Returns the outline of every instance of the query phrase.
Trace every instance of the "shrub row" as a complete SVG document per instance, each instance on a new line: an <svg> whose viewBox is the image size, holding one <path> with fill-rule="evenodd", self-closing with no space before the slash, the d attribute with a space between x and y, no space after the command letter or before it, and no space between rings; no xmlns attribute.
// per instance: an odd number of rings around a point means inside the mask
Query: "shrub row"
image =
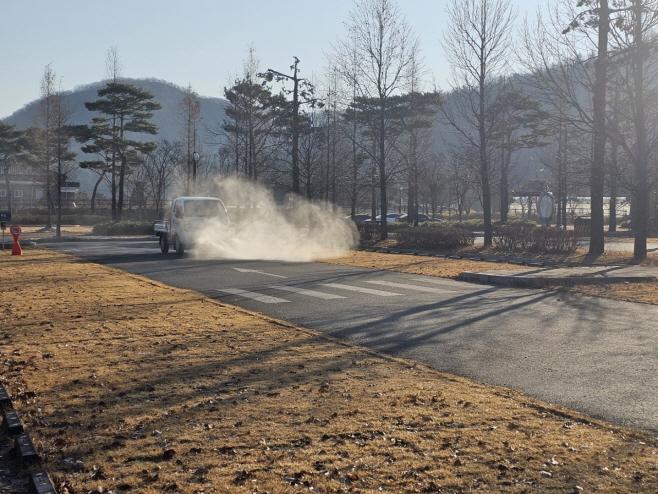
<svg viewBox="0 0 658 494"><path fill-rule="evenodd" d="M363 242L374 242L380 239L380 225L377 223L363 223L357 227L359 234L360 240Z"/></svg>
<svg viewBox="0 0 658 494"><path fill-rule="evenodd" d="M148 221L121 221L119 222L107 221L93 226L92 231L94 234L101 235L149 235L154 233L153 223Z"/></svg>
<svg viewBox="0 0 658 494"><path fill-rule="evenodd" d="M457 228L437 228L420 226L415 228L408 228L396 230L397 245L401 248L410 249L423 249L434 250L453 249L459 247L473 245L474 241L474 235L468 230Z"/></svg>
<svg viewBox="0 0 658 494"><path fill-rule="evenodd" d="M107 220L107 216L87 215L62 215L62 225L79 225L90 226ZM47 221L47 217L46 214L29 214L19 213L17 214L12 214L12 222L26 226L45 225ZM57 219L55 213L50 217L54 225Z"/></svg>
<svg viewBox="0 0 658 494"><path fill-rule="evenodd" d="M548 252L571 252L575 250L577 246L577 236L573 230L565 230L561 228L543 228L523 226L504 226L495 226L493 234L493 241L495 246L507 250L535 251Z"/></svg>

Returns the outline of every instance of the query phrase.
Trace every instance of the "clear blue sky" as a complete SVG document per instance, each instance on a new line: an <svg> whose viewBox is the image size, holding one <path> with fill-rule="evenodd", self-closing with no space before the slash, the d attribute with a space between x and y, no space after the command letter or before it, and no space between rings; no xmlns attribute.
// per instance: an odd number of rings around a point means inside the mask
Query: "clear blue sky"
<svg viewBox="0 0 658 494"><path fill-rule="evenodd" d="M45 66L51 63L64 91L106 78L105 58L109 48L116 45L122 65L122 76L131 78L154 77L185 86L189 84L201 95L219 97L232 76L238 74L252 44L263 67L287 73L293 56L299 57L303 77L320 76L332 43L345 34L344 23L354 5L352 0L79 0L1 0L0 8L0 118L7 116L39 96L39 85ZM440 44L446 24L446 0L398 0L402 12L419 37L427 66L443 89L448 89L448 70ZM527 12L532 18L538 6L545 5L546 0L512 0L522 19Z"/></svg>

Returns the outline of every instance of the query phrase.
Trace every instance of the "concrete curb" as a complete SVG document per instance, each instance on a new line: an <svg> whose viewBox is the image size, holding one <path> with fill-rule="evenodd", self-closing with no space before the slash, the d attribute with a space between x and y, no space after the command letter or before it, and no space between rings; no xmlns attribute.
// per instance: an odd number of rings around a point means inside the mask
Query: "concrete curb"
<svg viewBox="0 0 658 494"><path fill-rule="evenodd" d="M572 286L576 284L601 284L636 283L658 280L658 276L613 276L609 277L595 276L543 276L519 274L515 275L488 273L462 272L457 279L461 281L498 286L525 288L539 288L556 285ZM511 258L499 256L482 256L447 253L442 253L404 249L375 247L361 247L357 250L380 253L402 254L453 259L464 259L474 261L495 262L513 264L520 266L542 268L546 267L563 268L575 268L584 266L578 263L571 263L544 261L539 261L535 259L519 258ZM601 264L596 267L617 266L616 264Z"/></svg>
<svg viewBox="0 0 658 494"><path fill-rule="evenodd" d="M458 280L483 284L523 288L540 288L557 284L565 286L570 286L578 284L604 284L627 283L634 283L650 281L656 281L656 276L630 276L608 277L569 276L556 277L499 275L484 273L462 272L458 278Z"/></svg>
<svg viewBox="0 0 658 494"><path fill-rule="evenodd" d="M38 244L39 244L74 242L86 242L109 241L135 241L156 240L157 236L130 236L126 237L106 236L69 236L65 237L50 237L39 239L29 240Z"/></svg>

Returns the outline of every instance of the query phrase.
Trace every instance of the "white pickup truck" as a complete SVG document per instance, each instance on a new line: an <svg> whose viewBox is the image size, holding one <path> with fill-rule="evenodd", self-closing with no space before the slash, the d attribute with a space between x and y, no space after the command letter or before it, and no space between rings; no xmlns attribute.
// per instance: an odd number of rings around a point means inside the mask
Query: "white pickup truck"
<svg viewBox="0 0 658 494"><path fill-rule="evenodd" d="M156 220L154 227L155 233L159 238L159 243L162 253L167 253L172 244L176 253L181 256L187 248L192 248L196 243L200 236L218 232L223 229L228 230L229 220L225 206L220 199L212 197L178 197L172 201L168 220Z"/></svg>

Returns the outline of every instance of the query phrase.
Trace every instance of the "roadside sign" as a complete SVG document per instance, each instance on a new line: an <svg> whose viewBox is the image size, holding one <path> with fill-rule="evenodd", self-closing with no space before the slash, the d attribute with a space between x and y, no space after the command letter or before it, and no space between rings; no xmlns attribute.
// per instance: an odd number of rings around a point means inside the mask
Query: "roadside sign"
<svg viewBox="0 0 658 494"><path fill-rule="evenodd" d="M9 210L0 210L0 222L7 222L11 221L11 211Z"/></svg>
<svg viewBox="0 0 658 494"><path fill-rule="evenodd" d="M20 235L22 231L20 226L21 225L15 224L11 226L10 229L11 234L16 236Z"/></svg>
<svg viewBox="0 0 658 494"><path fill-rule="evenodd" d="M555 205L555 201L552 193L548 192L542 191L539 196L537 204L537 210L540 216L542 226L550 226L550 221L552 217Z"/></svg>

